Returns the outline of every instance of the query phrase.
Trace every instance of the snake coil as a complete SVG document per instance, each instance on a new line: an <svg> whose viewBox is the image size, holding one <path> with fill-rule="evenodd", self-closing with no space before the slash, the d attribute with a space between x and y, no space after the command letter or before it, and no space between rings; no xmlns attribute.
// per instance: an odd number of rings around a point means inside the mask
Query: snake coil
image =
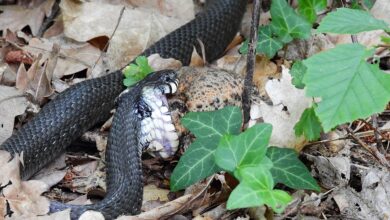
<svg viewBox="0 0 390 220"><path fill-rule="evenodd" d="M105 120L109 117L110 111L115 105L115 100L125 88L122 83L123 77L121 69L104 76L81 82L67 89L46 105L42 109L34 118L23 126L19 131L4 142L0 148L13 154L23 152L24 166L22 170L22 178L27 179L58 156L77 138L97 123ZM142 94L142 89L135 89L132 93L127 93L120 97L119 106L115 115L114 124L119 123L111 128L107 153L107 195L101 202L88 206L73 206L55 202L51 203L51 211L61 210L68 207L72 208L72 218L76 218L85 211L90 209L101 211L107 219L112 219L122 214L136 214L140 212L142 197L142 174L139 149L139 138L126 139L127 135L135 137L140 128L140 119L129 113L122 112L123 106L131 106L135 109ZM221 56L237 32L247 4L247 0L213 0L206 10L198 14L196 18L161 39L141 54L147 56L157 53L164 58L174 58L181 61L183 65L189 65L194 46L200 55L203 50L207 61L211 61ZM135 125L126 130L120 121ZM162 72L168 74L172 71L163 71L152 75L160 76ZM142 85L153 78L145 78L140 85ZM122 117L125 115L131 118Z"/></svg>

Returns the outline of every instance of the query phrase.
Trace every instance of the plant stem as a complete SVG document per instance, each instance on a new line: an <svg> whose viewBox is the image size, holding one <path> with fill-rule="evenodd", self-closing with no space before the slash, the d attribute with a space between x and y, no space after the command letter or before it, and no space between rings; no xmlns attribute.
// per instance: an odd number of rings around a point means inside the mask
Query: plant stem
<svg viewBox="0 0 390 220"><path fill-rule="evenodd" d="M243 110L244 116L244 123L249 122L250 105L251 105L250 101L250 97L252 88L252 84L255 64L256 54L256 48L258 37L257 38L258 33L258 29L260 16L261 4L261 0L254 0L253 6L251 26L250 36L248 48L247 65L246 75L244 83L244 89L242 97Z"/></svg>

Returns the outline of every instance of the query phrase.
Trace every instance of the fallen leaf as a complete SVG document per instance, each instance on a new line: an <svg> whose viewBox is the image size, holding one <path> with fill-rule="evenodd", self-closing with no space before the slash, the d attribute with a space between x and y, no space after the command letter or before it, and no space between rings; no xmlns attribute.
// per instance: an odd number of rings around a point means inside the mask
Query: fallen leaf
<svg viewBox="0 0 390 220"><path fill-rule="evenodd" d="M0 15L0 30L10 29L12 31L17 31L22 29L26 26L29 26L33 35L37 34L40 28L45 17L50 15L52 7L54 3L54 0L46 0L48 1L43 1L43 3L36 7L31 8L31 9L20 6L1 6L0 11L4 11Z"/></svg>
<svg viewBox="0 0 390 220"><path fill-rule="evenodd" d="M23 95L23 93L12 87L2 86L0 84L0 144L4 142L8 138L12 135L13 130L14 126L15 117L24 113L28 105L27 99Z"/></svg>
<svg viewBox="0 0 390 220"><path fill-rule="evenodd" d="M9 184L1 190L2 192L0 197L8 203L11 211L13 212L11 217L22 218L33 217L46 214L49 210L49 202L47 198L40 195L50 188L44 183L36 180L24 181L20 180L20 167L21 161L18 155L14 155L13 159L4 165L0 167L0 180L2 185ZM3 161L8 161L9 156L8 152L0 151L0 159L6 159Z"/></svg>
<svg viewBox="0 0 390 220"><path fill-rule="evenodd" d="M390 15L389 17L390 11L390 2L387 0L376 0L375 3L371 9L371 13L375 18L383 20L389 24L390 24Z"/></svg>
<svg viewBox="0 0 390 220"><path fill-rule="evenodd" d="M98 220L103 220L105 219L102 213L95 211L87 211L83 213L79 218L79 220L91 220L89 219Z"/></svg>
<svg viewBox="0 0 390 220"><path fill-rule="evenodd" d="M311 105L312 101L311 99L306 97L304 90L296 89L291 83L291 77L287 68L283 68L282 72L282 76L280 80L276 79L268 81L265 87L265 89L272 101L273 105L271 106L263 101L261 101L258 108L256 108L262 112L251 112L256 115L257 119L260 113L264 122L272 124L273 129L270 141L270 146L277 146L293 148L300 150L306 141L303 137L296 137L293 128L300 118L301 115L304 110Z"/></svg>
<svg viewBox="0 0 390 220"><path fill-rule="evenodd" d="M152 184L151 184L144 186L143 202L144 201L158 200L164 202L169 201L168 196L168 195L170 191L166 189L162 189L158 188L154 185Z"/></svg>
<svg viewBox="0 0 390 220"><path fill-rule="evenodd" d="M117 69L125 66L131 60L152 44L162 37L181 26L192 18L188 15L184 18L169 17L155 11L139 7L134 9L130 8L125 8L118 27L110 40L110 44L107 50L108 62L110 69ZM61 2L60 6L63 14L64 28L64 32L66 36L80 42L84 42L100 36L110 37L113 33L123 6L94 2L75 3L74 1L67 0ZM186 4L193 4L192 1L186 0Z"/></svg>
<svg viewBox="0 0 390 220"><path fill-rule="evenodd" d="M96 77L100 75L103 71L102 61L103 60L99 59L100 54L100 50L94 47L87 43L83 43L57 42L53 41L42 38L40 39L34 38L29 41L29 45L22 48L27 51L31 54L37 57L42 53L41 65L45 60L52 59L57 59L57 62L53 71L53 80L58 79L64 76L73 74L83 70L88 69L87 76L92 76ZM59 52L53 51L53 47L56 43L61 45L59 49Z"/></svg>

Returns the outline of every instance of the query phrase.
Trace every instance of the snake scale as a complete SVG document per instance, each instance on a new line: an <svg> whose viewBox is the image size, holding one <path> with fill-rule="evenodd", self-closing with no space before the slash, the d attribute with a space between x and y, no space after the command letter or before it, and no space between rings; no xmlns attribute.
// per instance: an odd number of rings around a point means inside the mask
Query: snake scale
<svg viewBox="0 0 390 220"><path fill-rule="evenodd" d="M44 106L40 112L0 146L0 149L13 153L23 153L24 165L22 169L22 177L26 180L62 153L71 143L94 125L109 118L110 112L115 106L115 102L117 98L118 105L110 132L107 148L107 194L103 200L93 205L80 206L63 204L58 202L52 202L50 208L52 212L71 207L71 216L74 220L86 210L94 210L102 212L106 219L112 219L123 214L139 214L141 206L143 186L141 160L142 145L140 140L144 134L140 132L142 119L146 118L150 112L148 104L144 102L145 88L153 88L149 92L161 91L161 95L172 92L172 83L176 83L174 72L169 70L160 71L151 74L127 92L122 93L126 88L122 85L123 77L122 70L118 70L101 77L80 82L61 93L53 100ZM246 8L247 0L213 0L209 6L194 19L158 41L141 54L147 56L157 53L164 58L173 58L181 61L183 65L189 65L194 46L199 53L203 52L207 61L211 61L221 56L236 34ZM171 91L165 91L168 85Z"/></svg>

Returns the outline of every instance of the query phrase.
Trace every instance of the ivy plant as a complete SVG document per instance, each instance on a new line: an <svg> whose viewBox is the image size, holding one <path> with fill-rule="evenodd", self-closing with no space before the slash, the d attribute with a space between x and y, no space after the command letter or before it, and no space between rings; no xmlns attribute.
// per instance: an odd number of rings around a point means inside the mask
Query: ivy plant
<svg viewBox="0 0 390 220"><path fill-rule="evenodd" d="M171 177L171 190L176 191L184 188L219 171L225 171L236 178L240 183L232 192L227 203L227 208L231 209L267 205L280 214L292 198L288 193L274 188L276 183L281 183L293 188L319 190L319 187L306 168L299 160L294 150L268 146L273 126L269 124L258 124L241 133L242 115L239 107L226 107L220 110L211 112L192 112L183 117L182 124L194 134L196 139L181 158Z"/></svg>

